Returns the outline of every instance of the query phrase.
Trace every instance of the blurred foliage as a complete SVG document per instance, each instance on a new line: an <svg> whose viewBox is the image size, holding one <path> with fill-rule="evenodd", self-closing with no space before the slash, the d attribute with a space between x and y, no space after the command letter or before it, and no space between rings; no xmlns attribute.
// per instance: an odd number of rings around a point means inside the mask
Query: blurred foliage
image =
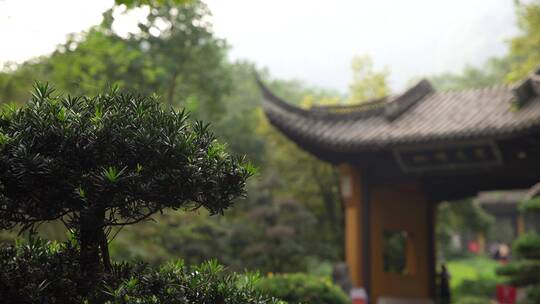
<svg viewBox="0 0 540 304"><path fill-rule="evenodd" d="M529 1L517 2L517 10L518 26L521 32L510 40L510 51L507 57L511 62L510 71L507 77L508 81L513 82L518 81L524 77L539 65L540 61L540 1L536 0Z"/></svg>
<svg viewBox="0 0 540 304"><path fill-rule="evenodd" d="M496 291L496 287L499 282L492 278L476 278L473 280L465 280L458 286L453 290L453 296L457 299L461 299L461 301L469 297L474 297L486 299L490 299L494 297Z"/></svg>
<svg viewBox="0 0 540 304"><path fill-rule="evenodd" d="M505 58L491 58L480 67L466 66L459 74L445 73L428 77L436 90L444 91L486 87L504 83L508 74L510 71L510 62Z"/></svg>
<svg viewBox="0 0 540 304"><path fill-rule="evenodd" d="M445 73L429 77L437 90L454 90L495 85L503 83L507 83L511 84L519 81L525 77L532 71L540 65L540 0L533 0L531 1L515 1L517 18L517 24L520 31L517 35L509 40L509 49L508 53L500 57L489 58L481 67L466 66L461 73Z"/></svg>
<svg viewBox="0 0 540 304"><path fill-rule="evenodd" d="M482 209L476 201L469 199L465 200L450 202L443 202L438 205L437 213L436 234L438 252L442 254L444 258L448 258L456 256L463 256L466 252L466 246L459 248L454 248L451 239L453 235L458 235L462 238L469 239L475 239L479 233L487 233L494 222L494 217Z"/></svg>
<svg viewBox="0 0 540 304"><path fill-rule="evenodd" d="M337 286L332 283L328 278L312 276L300 273L293 273L291 274L284 274L270 275L264 278L257 283L257 287L266 294L280 299L292 304L310 303L311 304L347 304L351 303L347 295Z"/></svg>
<svg viewBox="0 0 540 304"><path fill-rule="evenodd" d="M462 297L453 302L453 303L458 304L491 304L494 302L488 297L468 296L464 297Z"/></svg>
<svg viewBox="0 0 540 304"><path fill-rule="evenodd" d="M496 275L496 270L500 265L500 263L486 256L477 255L469 257L455 259L448 261L447 266L452 279L450 281L453 294L465 284L465 282L472 281L502 281Z"/></svg>
<svg viewBox="0 0 540 304"><path fill-rule="evenodd" d="M210 13L206 5L197 0L177 8L168 2L150 10L148 17L139 24L139 31L124 38L116 35L112 29L113 19L112 9L104 13L103 23L84 32L70 35L65 43L59 46L52 55L38 58L19 65L10 65L0 73L0 101L22 103L29 98L28 90L34 81L50 81L60 90L75 95L95 95L108 86L117 86L146 95L153 93L163 96L168 105L178 107L198 103L197 118L209 119L212 114L220 113L223 98L231 89L230 74L226 60L227 45L224 40L215 37L207 18Z"/></svg>
<svg viewBox="0 0 540 304"><path fill-rule="evenodd" d="M192 2L192 0L115 0L115 4L120 5L125 5L130 8L135 7L137 7L145 5L154 6L158 6L163 5L168 3L171 4L176 4L178 5Z"/></svg>
<svg viewBox="0 0 540 304"><path fill-rule="evenodd" d="M540 211L540 195L529 200L523 202L519 204L519 210L522 212L539 213Z"/></svg>
<svg viewBox="0 0 540 304"><path fill-rule="evenodd" d="M516 232L515 226L511 219L505 218L497 219L496 224L492 224L486 236L489 243L490 242L494 242L507 244L511 244L515 240Z"/></svg>
<svg viewBox="0 0 540 304"><path fill-rule="evenodd" d="M383 270L386 272L392 272L400 274L406 274L407 269L406 264L407 263L406 256L407 256L406 249L407 238L408 236L405 231L398 231L385 230L383 233Z"/></svg>
<svg viewBox="0 0 540 304"><path fill-rule="evenodd" d="M316 217L303 205L291 198L273 198L268 190L259 188L260 193L255 205L239 203L236 216L209 217L204 214L194 215L189 214L165 213L157 219L158 223L152 223L126 228L112 246L113 256L120 260L125 260L142 258L153 264L158 264L181 256L187 263L198 263L213 258L235 270L251 269L266 272L304 271L311 266L310 261L322 258L332 259L336 257L322 254L326 247L319 243L310 241L317 238Z"/></svg>
<svg viewBox="0 0 540 304"><path fill-rule="evenodd" d="M369 56L365 55L363 56L357 56L353 58L351 66L353 73L353 77L352 82L349 87L350 91L350 95L348 101L350 103L359 103L382 98L389 95L390 91L388 81L389 71L385 69L381 71L375 71L372 60Z"/></svg>
<svg viewBox="0 0 540 304"><path fill-rule="evenodd" d="M513 243L512 248L512 252L519 257L526 259L540 259L540 235L534 232L528 232L520 237Z"/></svg>

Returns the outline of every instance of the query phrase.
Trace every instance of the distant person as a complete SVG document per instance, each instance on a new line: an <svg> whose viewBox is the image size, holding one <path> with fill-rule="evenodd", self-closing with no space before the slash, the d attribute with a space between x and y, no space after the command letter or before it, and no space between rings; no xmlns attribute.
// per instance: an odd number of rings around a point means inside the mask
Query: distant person
<svg viewBox="0 0 540 304"><path fill-rule="evenodd" d="M338 286L347 294L349 294L351 290L353 285L352 282L350 275L349 269L346 263L341 262L334 265L333 269L332 278L334 283Z"/></svg>
<svg viewBox="0 0 540 304"><path fill-rule="evenodd" d="M480 252L480 246L478 242L476 241L469 241L468 246L468 248L469 252L477 254Z"/></svg>
<svg viewBox="0 0 540 304"><path fill-rule="evenodd" d="M440 299L442 304L447 304L451 303L450 279L450 275L444 262L441 266L440 281Z"/></svg>
<svg viewBox="0 0 540 304"><path fill-rule="evenodd" d="M489 244L489 253L491 257L495 260L498 260L499 258L499 250L500 244L496 242Z"/></svg>
<svg viewBox="0 0 540 304"><path fill-rule="evenodd" d="M510 255L510 248L506 243L505 245L504 243L499 246L498 254L498 258L501 263L504 264L509 261L508 260Z"/></svg>

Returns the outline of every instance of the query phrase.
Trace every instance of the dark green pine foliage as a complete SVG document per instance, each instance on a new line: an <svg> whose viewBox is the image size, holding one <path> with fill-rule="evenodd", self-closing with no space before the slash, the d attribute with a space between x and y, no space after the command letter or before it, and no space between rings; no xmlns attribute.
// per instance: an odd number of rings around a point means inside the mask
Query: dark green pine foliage
<svg viewBox="0 0 540 304"><path fill-rule="evenodd" d="M516 259L507 265L497 269L497 274L505 277L510 284L519 287L524 287L527 291L527 299L522 303L540 303L540 235L534 232L529 232L518 238L513 244L512 251ZM527 201L523 202L520 206L521 212L532 213L536 213L540 212L540 197L538 196Z"/></svg>
<svg viewBox="0 0 540 304"><path fill-rule="evenodd" d="M257 284L260 278L253 274L236 274L225 271L224 267L211 260L197 266L187 266L180 260L170 262L159 267L153 268L141 263L113 263L109 273L100 273L95 288L84 294L76 292L80 282L88 278L78 270L78 249L68 242L64 243L49 242L39 239L32 239L28 242L20 242L16 245L0 249L0 298L2 304L60 304L83 303L118 304L279 304L278 300L263 294Z"/></svg>
<svg viewBox="0 0 540 304"><path fill-rule="evenodd" d="M18 225L24 229L34 229L38 223L55 220L62 220L75 237L80 247L80 268L90 279L102 271L108 272L111 266L108 251L108 236L113 227L133 224L145 220L167 208L194 210L203 206L213 214L221 213L230 206L235 198L243 195L246 180L251 174L251 167L241 159L230 156L204 123L190 121L186 112L162 109L155 98L111 91L95 97L76 97L56 95L53 89L47 85L36 85L32 100L23 109L8 108L0 115L0 229L9 229Z"/></svg>

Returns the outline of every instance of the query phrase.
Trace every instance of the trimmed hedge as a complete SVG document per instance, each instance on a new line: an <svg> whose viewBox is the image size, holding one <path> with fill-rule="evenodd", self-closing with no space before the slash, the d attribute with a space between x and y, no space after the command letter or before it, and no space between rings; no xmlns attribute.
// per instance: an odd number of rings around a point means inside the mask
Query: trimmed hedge
<svg viewBox="0 0 540 304"><path fill-rule="evenodd" d="M513 253L520 257L527 259L540 259L540 235L533 232L529 232L519 237L519 238L513 242Z"/></svg>
<svg viewBox="0 0 540 304"><path fill-rule="evenodd" d="M493 303L491 299L489 298L483 297L467 296L469 297L464 297L459 299L455 301L455 304L489 304Z"/></svg>
<svg viewBox="0 0 540 304"><path fill-rule="evenodd" d="M277 299L264 295L255 288L256 277L251 275L241 275L226 273L224 267L212 261L198 266L188 267L181 261L170 263L158 268L152 268L145 264L132 264L124 263L114 264L110 273L101 273L95 289L85 295L80 287L86 278L81 274L78 259L78 248L70 243L57 243L37 239L25 244L19 243L15 246L0 249L0 298L3 304L65 303L154 304L166 303L171 304L242 304L246 303L261 304L280 303Z"/></svg>
<svg viewBox="0 0 540 304"><path fill-rule="evenodd" d="M292 304L302 303L317 304L347 304L351 303L347 295L337 286L333 284L329 278L313 276L301 273L296 273L292 274L286 274L272 275L260 280L257 284L257 288L263 292Z"/></svg>
<svg viewBox="0 0 540 304"><path fill-rule="evenodd" d="M473 280L466 279L458 286L453 290L454 294L453 295L456 299L463 300L467 298L470 300L474 298L479 299L489 299L494 297L496 292L496 287L498 283L496 279L482 278L478 278Z"/></svg>

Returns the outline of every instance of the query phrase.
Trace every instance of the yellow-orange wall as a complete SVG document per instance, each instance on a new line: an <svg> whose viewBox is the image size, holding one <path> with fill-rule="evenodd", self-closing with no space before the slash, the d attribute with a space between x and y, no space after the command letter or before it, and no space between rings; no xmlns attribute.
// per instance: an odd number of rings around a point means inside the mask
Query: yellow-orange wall
<svg viewBox="0 0 540 304"><path fill-rule="evenodd" d="M362 233L362 215L363 199L361 175L358 169L348 165L341 165L340 170L341 176L348 176L352 186L351 194L344 198L346 208L345 213L345 246L346 260L349 267L354 285L364 287L364 254L369 250L371 262L370 269L370 300L374 301L381 296L411 298L429 298L431 283L430 272L432 268L430 256L431 247L433 240L427 239L434 234L429 233L429 229L433 229L428 218L434 216L427 197L419 183L401 183L377 184L369 183L370 211L370 249L364 248ZM383 271L383 234L384 230L404 230L408 233L406 249L408 274L387 273Z"/></svg>
<svg viewBox="0 0 540 304"><path fill-rule="evenodd" d="M428 212L430 212L429 203L420 186L414 183L404 184L379 185L371 187L371 272L371 298L375 299L381 296L397 297L430 298L430 264L429 251L428 230L433 228L428 226ZM383 262L382 243L384 230L403 230L407 232L406 250L407 254L406 260L408 273L404 274L391 273L383 271Z"/></svg>

